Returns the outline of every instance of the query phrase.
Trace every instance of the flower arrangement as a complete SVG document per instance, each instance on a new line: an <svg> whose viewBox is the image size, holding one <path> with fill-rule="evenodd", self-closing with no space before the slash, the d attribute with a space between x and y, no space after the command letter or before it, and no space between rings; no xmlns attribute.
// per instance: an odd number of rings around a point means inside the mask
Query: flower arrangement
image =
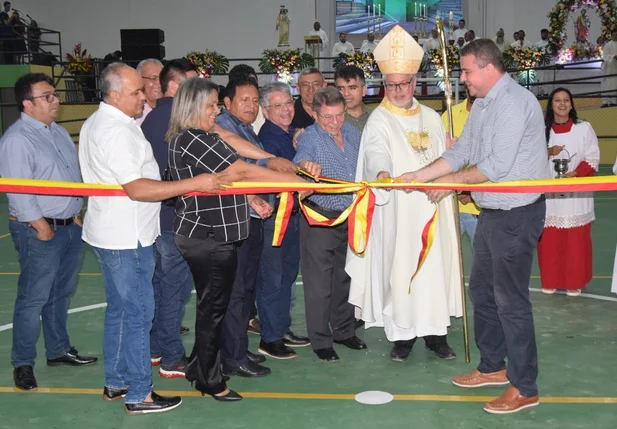
<svg viewBox="0 0 617 429"><path fill-rule="evenodd" d="M594 8L600 16L602 24L601 33L605 40L610 40L610 34L612 30L617 29L617 15L614 0L558 0L556 4L547 15L549 19L549 46L551 51L556 52L562 48L566 40L566 31L565 27L570 13L580 8L585 7Z"/></svg>
<svg viewBox="0 0 617 429"><path fill-rule="evenodd" d="M517 48L509 47L503 51L504 62L507 68L514 68L518 70L526 69L530 69L547 64L548 63L545 49L535 47L523 49Z"/></svg>
<svg viewBox="0 0 617 429"><path fill-rule="evenodd" d="M576 43L569 47L563 49L559 52L556 60L558 64L562 64L574 61L594 60L602 58L602 47L597 45L593 45L586 43Z"/></svg>
<svg viewBox="0 0 617 429"><path fill-rule="evenodd" d="M293 73L308 67L314 66L314 59L310 54L304 53L301 54L299 49L290 49L286 50L272 49L264 50L259 65L260 70L264 73L277 75L278 80L283 81L287 83L291 83Z"/></svg>
<svg viewBox="0 0 617 429"><path fill-rule="evenodd" d="M196 68L199 76L207 79L213 74L226 74L229 68L229 60L224 56L215 51L206 50L205 52L192 51L186 54L185 58L189 60Z"/></svg>
<svg viewBox="0 0 617 429"><path fill-rule="evenodd" d="M447 53L447 60L450 72L454 67L458 67L460 64L459 48L456 46L448 45L446 49ZM428 53L432 67L437 71L442 69L442 49L431 49Z"/></svg>
<svg viewBox="0 0 617 429"><path fill-rule="evenodd" d="M355 66L363 70L365 79L370 79L371 74L379 71L378 66L374 59L373 53L364 53L356 50L353 54L340 53L338 57L334 59L333 64L334 69L337 70L341 67L348 65Z"/></svg>
<svg viewBox="0 0 617 429"><path fill-rule="evenodd" d="M66 52L66 59L68 63L67 68L68 72L75 75L84 74L90 73L94 71L93 58L88 54L85 48L82 52L82 47L81 43L77 43L73 48L72 54Z"/></svg>

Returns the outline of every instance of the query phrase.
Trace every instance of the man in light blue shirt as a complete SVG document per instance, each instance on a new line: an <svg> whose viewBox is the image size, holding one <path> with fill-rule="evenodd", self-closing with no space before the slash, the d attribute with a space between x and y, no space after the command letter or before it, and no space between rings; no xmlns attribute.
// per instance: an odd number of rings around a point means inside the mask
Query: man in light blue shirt
<svg viewBox="0 0 617 429"><path fill-rule="evenodd" d="M23 390L37 389L37 384L33 371L36 354L36 345L40 331L39 318L42 318L47 361L49 366L64 365L78 366L94 363L98 358L80 356L72 346L67 333L66 324L70 297L76 288L78 274L83 258L83 243L81 239L81 223L80 212L83 202L82 198L8 193L8 199L10 216L9 229L19 256L21 272L18 281L18 289L13 318L13 343L11 360L14 367L14 379L16 387ZM48 75L30 73L21 77L15 84L16 101L22 113L20 118L9 128L0 141L0 175L5 178L17 178L81 182L81 178L75 146L68 132L54 122L59 110L59 98Z"/></svg>
<svg viewBox="0 0 617 429"><path fill-rule="evenodd" d="M338 361L339 357L332 344L341 344L353 350L367 349L366 344L355 335L354 307L348 301L351 279L345 271L345 266L348 244L348 221L332 227L311 226L303 216L300 221L300 262L303 275L307 331L314 352L319 359L328 362ZM313 98L313 117L316 123L308 127L298 138L297 152L294 161L304 170L309 162L320 164L323 177L354 182L361 137L360 131L345 121L346 103L341 93L333 87L318 89ZM353 194L314 194L305 200L303 204L331 220L337 218L353 201Z"/></svg>
<svg viewBox="0 0 617 429"><path fill-rule="evenodd" d="M537 381L538 372L537 355L532 309L529 297L529 284L533 253L544 226L545 210L544 197L539 194L508 194L472 192L473 199L481 210L474 241L474 259L469 289L474 306L474 325L476 341L481 357L479 365L471 374L455 377L453 383L460 387L470 388L511 384L501 396L485 405L485 411L498 414L513 413L539 404ZM459 140L435 162L417 172L407 173L402 176L405 181L471 183L494 182L548 178L549 174L543 116L538 101L532 93L517 84L506 74L501 53L496 45L488 39L475 39L461 50L461 81L465 83L471 96L477 96ZM426 191L431 201L439 201L448 191ZM468 163L471 168L463 168Z"/></svg>

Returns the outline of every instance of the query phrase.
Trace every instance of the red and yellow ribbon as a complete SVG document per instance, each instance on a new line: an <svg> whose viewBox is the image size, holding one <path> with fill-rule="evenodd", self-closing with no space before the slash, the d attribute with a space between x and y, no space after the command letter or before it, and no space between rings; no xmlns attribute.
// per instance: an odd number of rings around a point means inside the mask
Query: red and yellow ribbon
<svg viewBox="0 0 617 429"><path fill-rule="evenodd" d="M409 289L408 293L412 292L411 291L411 285L413 281L425 262L432 247L434 240L435 232L437 224L438 214L438 207L436 207L435 211L423 229L421 238L422 242L422 247L418 259L417 266L410 280Z"/></svg>
<svg viewBox="0 0 617 429"><path fill-rule="evenodd" d="M617 176L596 176L579 178L531 180L496 183L471 184L449 183L407 183L397 182L393 179L370 182L352 182L323 178L317 183L293 183L245 182L235 183L218 193L222 195L282 193L282 199L276 219L277 232L273 244L280 245L293 207L292 192L309 191L321 193L357 193L352 203L337 219L328 219L302 204L301 209L311 225L334 226L349 220L349 245L353 251L360 254L364 252L368 242L375 202L374 189L428 190L433 189L455 190L481 192L518 193L531 193L613 191L617 190ZM104 185L24 179L0 178L0 192L71 196L127 196L120 185ZM426 243L428 250L422 254L427 255L431 243L429 239ZM188 195L214 195L203 193L192 193ZM429 225L429 232L434 226Z"/></svg>

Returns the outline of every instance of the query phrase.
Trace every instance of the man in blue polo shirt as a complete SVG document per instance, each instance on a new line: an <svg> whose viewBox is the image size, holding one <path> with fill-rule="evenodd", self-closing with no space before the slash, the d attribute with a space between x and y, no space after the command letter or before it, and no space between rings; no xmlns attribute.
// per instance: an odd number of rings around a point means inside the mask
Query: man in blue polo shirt
<svg viewBox="0 0 617 429"><path fill-rule="evenodd" d="M259 347L259 352L278 359L289 359L298 356L291 347L309 346L310 342L308 338L295 336L290 330L291 321L290 314L290 306L295 294L294 288L300 261L298 204L297 203L290 218L286 232L280 247L271 246L275 227L275 216L266 219L263 224L263 233L264 243L257 280L256 293L261 323L261 341ZM294 104L289 86L285 83L277 82L263 87L260 92L260 103L266 120L259 133L259 138L265 150L272 154L292 161L296 153L293 141L294 128L291 124L294 116Z"/></svg>

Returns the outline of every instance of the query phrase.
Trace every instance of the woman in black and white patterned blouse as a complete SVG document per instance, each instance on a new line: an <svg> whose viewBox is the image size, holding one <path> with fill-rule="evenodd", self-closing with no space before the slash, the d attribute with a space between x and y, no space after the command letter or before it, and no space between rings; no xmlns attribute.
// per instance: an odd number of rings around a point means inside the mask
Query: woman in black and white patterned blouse
<svg viewBox="0 0 617 429"><path fill-rule="evenodd" d="M220 347L221 323L229 301L237 263L236 248L248 235L249 220L248 207L246 195L217 195L213 196L183 196L178 199L175 207L176 217L174 226L176 245L189 265L193 276L197 295L195 342L186 371L186 378L196 385L196 389L221 401L237 401L243 397L227 387L221 370ZM169 168L173 181L189 178L202 173L217 173L223 175L228 182L248 181L291 182L305 182L300 178L291 174L277 172L244 162L235 150L212 131L218 112L218 86L210 81L198 78L190 78L183 82L174 98L171 118L166 140L170 142L169 153Z"/></svg>

